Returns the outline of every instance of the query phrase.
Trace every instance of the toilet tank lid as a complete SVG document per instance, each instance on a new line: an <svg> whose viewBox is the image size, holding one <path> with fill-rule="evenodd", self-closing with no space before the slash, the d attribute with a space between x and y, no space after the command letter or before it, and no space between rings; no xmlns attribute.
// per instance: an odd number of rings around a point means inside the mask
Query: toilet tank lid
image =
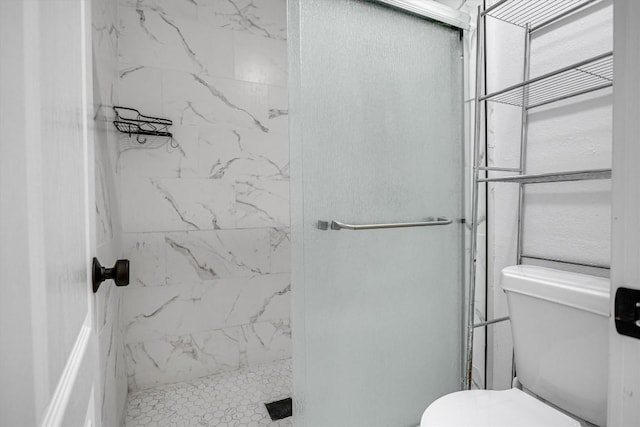
<svg viewBox="0 0 640 427"><path fill-rule="evenodd" d="M609 279L583 274L552 269L543 267L527 265L517 265L504 268L502 272L502 287L504 291L526 295L609 317L610 285Z"/></svg>

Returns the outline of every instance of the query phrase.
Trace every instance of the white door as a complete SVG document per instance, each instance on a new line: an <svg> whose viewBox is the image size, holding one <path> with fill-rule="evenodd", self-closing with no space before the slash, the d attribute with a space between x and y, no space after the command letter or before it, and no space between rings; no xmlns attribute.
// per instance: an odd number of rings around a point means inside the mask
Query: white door
<svg viewBox="0 0 640 427"><path fill-rule="evenodd" d="M95 425L96 363L97 358L89 270L91 239L91 217L92 161L87 161L93 154L88 135L88 105L87 78L90 72L87 53L90 19L88 0L1 0L0 5L0 353L0 426L68 426Z"/></svg>
<svg viewBox="0 0 640 427"><path fill-rule="evenodd" d="M638 78L640 67L640 28L637 24L640 20L640 3L636 0L616 0L614 6L614 82L613 196L612 265L611 275L612 287L612 313L616 312L613 300L619 287L640 289L640 167L640 82ZM640 339L617 334L614 315L610 327L610 371L608 413L608 427L625 427L640 426Z"/></svg>

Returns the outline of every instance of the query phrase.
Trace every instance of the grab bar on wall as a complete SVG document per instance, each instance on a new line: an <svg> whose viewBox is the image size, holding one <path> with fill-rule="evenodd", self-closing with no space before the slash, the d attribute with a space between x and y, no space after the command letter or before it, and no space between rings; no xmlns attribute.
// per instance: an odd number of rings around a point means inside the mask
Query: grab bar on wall
<svg viewBox="0 0 640 427"><path fill-rule="evenodd" d="M357 225L349 224L338 221L331 221L330 226L331 230L339 230L343 229L354 230L365 230L378 229L399 228L416 227L435 226L439 226L451 224L453 221L445 217L439 217L435 220L432 218L427 218L427 221L416 222L398 223L365 224ZM327 230L329 227L329 221L318 221L317 227L322 230Z"/></svg>

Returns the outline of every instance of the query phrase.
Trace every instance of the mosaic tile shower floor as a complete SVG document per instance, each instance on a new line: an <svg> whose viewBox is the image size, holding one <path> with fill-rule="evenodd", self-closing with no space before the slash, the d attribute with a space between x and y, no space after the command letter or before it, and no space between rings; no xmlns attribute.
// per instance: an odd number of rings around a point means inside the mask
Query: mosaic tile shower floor
<svg viewBox="0 0 640 427"><path fill-rule="evenodd" d="M292 427L292 417L276 421L271 421L264 404L291 396L292 380L290 359L254 368L219 374L190 381L161 386L130 393L126 414L126 427L142 426L147 427L159 426L180 427L194 426L237 427Z"/></svg>

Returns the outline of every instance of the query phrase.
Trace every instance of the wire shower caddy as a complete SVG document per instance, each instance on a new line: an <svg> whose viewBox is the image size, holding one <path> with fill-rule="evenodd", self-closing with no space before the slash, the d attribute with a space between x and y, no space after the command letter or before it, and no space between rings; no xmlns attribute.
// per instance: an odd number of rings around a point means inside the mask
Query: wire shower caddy
<svg viewBox="0 0 640 427"><path fill-rule="evenodd" d="M136 134L136 141L141 144L148 142L146 137L140 135L158 137L169 137L173 142L173 134L169 131L169 127L173 124L172 120L143 115L136 109L119 106L114 106L115 117L113 123L118 131L126 134L130 137Z"/></svg>

